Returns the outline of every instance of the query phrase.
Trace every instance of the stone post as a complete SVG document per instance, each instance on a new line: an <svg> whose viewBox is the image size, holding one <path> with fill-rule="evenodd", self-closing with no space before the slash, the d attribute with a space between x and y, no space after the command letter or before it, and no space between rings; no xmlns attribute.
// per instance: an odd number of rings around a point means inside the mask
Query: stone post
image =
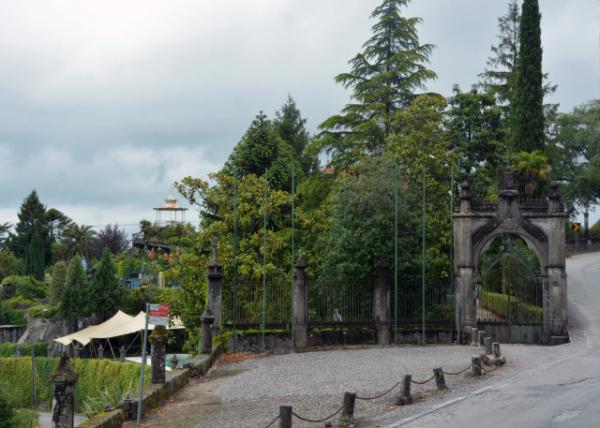
<svg viewBox="0 0 600 428"><path fill-rule="evenodd" d="M356 394L354 393L345 392L343 398L343 406L342 411L340 417L340 426L344 427L352 425L354 422L354 410L356 398Z"/></svg>
<svg viewBox="0 0 600 428"><path fill-rule="evenodd" d="M437 389L441 391L442 390L446 390L447 388L443 371L442 367L438 367L433 369L436 385Z"/></svg>
<svg viewBox="0 0 600 428"><path fill-rule="evenodd" d="M212 350L212 330L211 325L215 322L215 317L210 309L207 305L200 319L201 323L201 340L200 349L201 353L206 354L211 354Z"/></svg>
<svg viewBox="0 0 600 428"><path fill-rule="evenodd" d="M495 358L499 358L501 357L500 344L498 343L493 343L493 353Z"/></svg>
<svg viewBox="0 0 600 428"><path fill-rule="evenodd" d="M491 355L493 352L492 344L492 340L491 337L485 337L484 341L485 345L486 353L487 355Z"/></svg>
<svg viewBox="0 0 600 428"><path fill-rule="evenodd" d="M72 428L74 425L74 415L75 411L74 400L74 390L78 375L73 371L67 354L65 353L61 358L58 367L50 374L50 379L54 386L52 413L52 428Z"/></svg>
<svg viewBox="0 0 600 428"><path fill-rule="evenodd" d="M223 281L223 270L218 260L216 240L213 244L213 254L208 266L208 306L214 317L214 320L212 328L212 336L219 336L221 333L222 299Z"/></svg>
<svg viewBox="0 0 600 428"><path fill-rule="evenodd" d="M482 375L482 364L481 357L478 355L474 355L471 360L472 364L472 375L477 377Z"/></svg>
<svg viewBox="0 0 600 428"><path fill-rule="evenodd" d="M485 330L480 330L479 329L478 334L479 345L482 346L486 343L484 343L485 335Z"/></svg>
<svg viewBox="0 0 600 428"><path fill-rule="evenodd" d="M177 357L177 354L174 354L171 360L171 369L177 369L177 368L179 361Z"/></svg>
<svg viewBox="0 0 600 428"><path fill-rule="evenodd" d="M479 337L479 332L477 328L475 327L471 327L471 346L478 347L479 345L479 340L478 335Z"/></svg>
<svg viewBox="0 0 600 428"><path fill-rule="evenodd" d="M104 349L102 344L100 344L98 348L98 358L101 359L104 357Z"/></svg>
<svg viewBox="0 0 600 428"><path fill-rule="evenodd" d="M401 390L400 395L397 401L397 405L408 405L412 403L411 388L412 377L410 374L403 376L401 386Z"/></svg>
<svg viewBox="0 0 600 428"><path fill-rule="evenodd" d="M377 340L378 345L390 345L390 307L389 266L385 261L381 261L376 265L377 275L374 289L373 312L376 322Z"/></svg>
<svg viewBox="0 0 600 428"><path fill-rule="evenodd" d="M124 346L120 346L119 351L119 358L121 362L124 362L126 358L126 349Z"/></svg>
<svg viewBox="0 0 600 428"><path fill-rule="evenodd" d="M306 296L307 294L305 276L305 263L303 257L299 256L296 261L293 285L294 285L293 292L294 340L293 348L298 349L305 348L307 345L307 307Z"/></svg>
<svg viewBox="0 0 600 428"><path fill-rule="evenodd" d="M292 428L292 407L290 406L280 406L279 417L279 427L282 428Z"/></svg>
<svg viewBox="0 0 600 428"><path fill-rule="evenodd" d="M167 331L165 326L160 325L155 327L153 333L148 337L151 344L151 383L156 384L160 384L165 383L165 357L166 353Z"/></svg>
<svg viewBox="0 0 600 428"><path fill-rule="evenodd" d="M75 343L73 347L73 354L74 358L78 358L80 357L81 347L79 344L80 343Z"/></svg>

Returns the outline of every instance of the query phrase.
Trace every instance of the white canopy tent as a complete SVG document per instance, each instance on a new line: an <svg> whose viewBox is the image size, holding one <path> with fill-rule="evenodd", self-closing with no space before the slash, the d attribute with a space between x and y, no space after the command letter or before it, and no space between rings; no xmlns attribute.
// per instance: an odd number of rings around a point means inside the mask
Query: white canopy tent
<svg viewBox="0 0 600 428"><path fill-rule="evenodd" d="M53 340L65 346L69 345L74 341L78 342L84 347L94 339L107 339L139 332L144 330L145 324L145 314L142 310L137 316L133 317L119 310L115 315L106 321L97 325L91 326L71 334ZM167 326L167 329L183 329L184 327L180 320L176 318L173 320L171 325ZM152 331L156 326L150 323L147 328Z"/></svg>

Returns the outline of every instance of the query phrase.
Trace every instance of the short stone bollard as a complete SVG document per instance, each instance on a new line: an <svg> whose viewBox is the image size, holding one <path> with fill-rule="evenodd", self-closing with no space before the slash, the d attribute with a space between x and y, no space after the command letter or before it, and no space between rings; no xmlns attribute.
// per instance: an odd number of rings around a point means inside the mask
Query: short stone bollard
<svg viewBox="0 0 600 428"><path fill-rule="evenodd" d="M492 355L493 351L492 345L492 341L491 337L485 337L484 342L487 356L488 355Z"/></svg>
<svg viewBox="0 0 600 428"><path fill-rule="evenodd" d="M478 331L479 330L475 327L472 327L471 330L471 346L477 347L478 345L479 347Z"/></svg>
<svg viewBox="0 0 600 428"><path fill-rule="evenodd" d="M124 362L126 358L126 349L124 346L120 346L119 351L119 360L122 362Z"/></svg>
<svg viewBox="0 0 600 428"><path fill-rule="evenodd" d="M214 314L212 313L211 308L207 306L201 316L201 353L206 354L210 354L212 351L212 327L211 327L215 320Z"/></svg>
<svg viewBox="0 0 600 428"><path fill-rule="evenodd" d="M354 423L354 410L356 398L356 393L345 392L343 399L343 405L339 421L341 426L346 426L350 425Z"/></svg>
<svg viewBox="0 0 600 428"><path fill-rule="evenodd" d="M479 341L479 345L482 346L484 345L485 334L486 334L485 330L479 330L479 334L478 337Z"/></svg>
<svg viewBox="0 0 600 428"><path fill-rule="evenodd" d="M167 331L165 326L160 325L156 326L149 338L151 345L151 371L152 375L151 382L153 384L161 384L165 383L166 377L165 357L166 353Z"/></svg>
<svg viewBox="0 0 600 428"><path fill-rule="evenodd" d="M102 359L104 356L104 349L101 343L98 348L98 359Z"/></svg>
<svg viewBox="0 0 600 428"><path fill-rule="evenodd" d="M292 407L290 406L280 406L279 415L279 428L292 428Z"/></svg>
<svg viewBox="0 0 600 428"><path fill-rule="evenodd" d="M497 343L493 343L493 354L495 358L499 358L501 357L500 344L496 342Z"/></svg>
<svg viewBox="0 0 600 428"><path fill-rule="evenodd" d="M412 403L411 386L412 377L410 374L403 376L401 386L401 390L400 395L397 401L397 405L408 405Z"/></svg>
<svg viewBox="0 0 600 428"><path fill-rule="evenodd" d="M132 420L136 418L137 412L137 400L134 400L129 394L124 398L123 403L123 408L124 412L125 420Z"/></svg>
<svg viewBox="0 0 600 428"><path fill-rule="evenodd" d="M74 424L74 416L75 412L74 399L74 390L78 375L73 371L67 354L65 353L61 358L58 367L50 374L50 379L54 386L52 414L52 428L73 428Z"/></svg>
<svg viewBox="0 0 600 428"><path fill-rule="evenodd" d="M438 367L433 369L434 376L436 384L437 389L441 391L447 389L447 388L443 371L442 367Z"/></svg>
<svg viewBox="0 0 600 428"><path fill-rule="evenodd" d="M482 371L481 358L479 355L475 355L473 356L472 357L472 375L476 377L480 376L482 375Z"/></svg>

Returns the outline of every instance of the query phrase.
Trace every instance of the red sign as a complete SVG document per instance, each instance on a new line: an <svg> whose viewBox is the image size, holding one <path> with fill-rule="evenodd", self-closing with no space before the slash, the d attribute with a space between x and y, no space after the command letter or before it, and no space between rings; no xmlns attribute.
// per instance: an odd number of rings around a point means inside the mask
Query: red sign
<svg viewBox="0 0 600 428"><path fill-rule="evenodd" d="M166 325L168 321L169 313L169 304L148 304L149 314L149 323L156 325Z"/></svg>

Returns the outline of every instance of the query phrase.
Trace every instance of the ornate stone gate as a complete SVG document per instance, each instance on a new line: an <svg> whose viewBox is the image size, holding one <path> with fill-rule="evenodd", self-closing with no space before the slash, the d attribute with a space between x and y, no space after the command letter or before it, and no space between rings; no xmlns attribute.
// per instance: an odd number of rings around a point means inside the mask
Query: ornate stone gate
<svg viewBox="0 0 600 428"><path fill-rule="evenodd" d="M536 255L540 264L542 279L542 295L543 319L542 342L548 344L563 343L568 340L567 325L567 279L565 269L565 222L567 217L558 194L558 184L552 182L547 200L524 200L519 198L519 194L511 175L505 175L497 203L472 201L470 187L466 182L460 186L460 203L453 215L454 241L454 264L456 299L455 317L459 333L464 337L476 323L477 286L479 281L481 256L487 250L494 239L501 235L514 235L522 239Z"/></svg>

